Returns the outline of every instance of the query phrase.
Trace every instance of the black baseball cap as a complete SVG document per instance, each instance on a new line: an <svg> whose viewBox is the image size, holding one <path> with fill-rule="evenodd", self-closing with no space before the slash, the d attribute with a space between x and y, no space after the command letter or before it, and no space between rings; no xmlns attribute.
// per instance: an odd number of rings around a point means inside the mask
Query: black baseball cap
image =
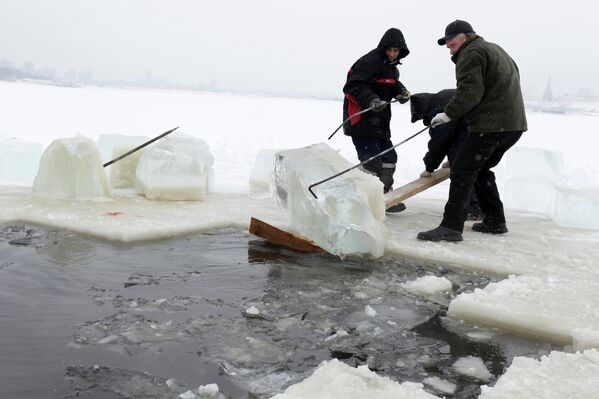
<svg viewBox="0 0 599 399"><path fill-rule="evenodd" d="M467 34L471 33L475 33L472 27L468 22L461 20L456 20L447 25L445 32L445 36L437 40L439 45L446 45L447 40L451 39L461 33Z"/></svg>

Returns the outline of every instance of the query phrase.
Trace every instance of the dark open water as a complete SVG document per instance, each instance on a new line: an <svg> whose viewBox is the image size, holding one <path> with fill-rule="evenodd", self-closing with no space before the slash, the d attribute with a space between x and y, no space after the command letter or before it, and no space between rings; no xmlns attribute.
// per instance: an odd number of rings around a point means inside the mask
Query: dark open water
<svg viewBox="0 0 599 399"><path fill-rule="evenodd" d="M232 230L136 244L114 244L65 232L24 225L0 225L0 398L176 398L181 392L215 382L227 398L266 398L307 377L320 362L335 357L351 365L368 364L371 369L396 380L420 382L428 376L436 376L459 385L454 398L477 398L481 382L458 375L450 366L459 357L470 355L481 357L495 377L503 373L515 355L539 356L552 349L547 345L499 335L490 340L472 341L467 334L478 330L444 319L446 308L453 295L487 285L489 277L412 259L385 259L374 261L341 261L330 256L307 255L274 248L241 231ZM399 288L399 284L429 274L448 277L454 284L454 294L436 294L426 300L408 294ZM324 341L338 330L348 331L348 336ZM365 315L366 304L377 310L375 318ZM244 311L252 306L261 310L258 316L249 315ZM427 387L432 394L443 395Z"/></svg>

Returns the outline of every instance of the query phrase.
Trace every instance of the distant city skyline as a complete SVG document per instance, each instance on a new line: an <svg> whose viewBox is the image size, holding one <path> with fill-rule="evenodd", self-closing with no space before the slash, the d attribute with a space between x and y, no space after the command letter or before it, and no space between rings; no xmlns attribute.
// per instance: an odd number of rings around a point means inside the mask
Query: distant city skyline
<svg viewBox="0 0 599 399"><path fill-rule="evenodd" d="M394 26L402 29L411 52L400 67L401 79L411 92L435 91L455 86L454 68L447 49L436 44L447 23L457 18L468 20L481 36L504 47L516 61L521 71L523 90L530 96L542 97L547 81L551 75L553 97L587 91L599 93L599 54L594 50L599 35L594 28L599 5L592 2L574 0L566 4L555 0L526 2L507 0L495 5L471 0L448 3L437 0L417 4L383 0L371 5L353 0L322 2L310 0L295 4L272 0L236 1L201 3L190 0L91 0L83 2L76 0L1 0L0 5L0 60L10 60L20 67L28 62L60 78L70 73L92 73L94 81L120 82L151 81L153 85L161 81L177 87L207 87L217 90L331 98L339 98L347 70L357 58L374 48L387 28Z"/></svg>

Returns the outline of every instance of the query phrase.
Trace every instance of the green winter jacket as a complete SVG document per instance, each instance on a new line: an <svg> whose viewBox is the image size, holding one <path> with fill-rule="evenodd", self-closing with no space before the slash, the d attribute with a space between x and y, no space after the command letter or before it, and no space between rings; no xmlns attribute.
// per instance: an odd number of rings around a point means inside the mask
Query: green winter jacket
<svg viewBox="0 0 599 399"><path fill-rule="evenodd" d="M465 117L471 133L483 133L517 131L527 131L527 125L518 69L515 63L507 53L500 47L493 43L486 42L482 37L475 35L467 40L452 57L452 61L456 64L457 91L455 97L445 106L445 113L452 119Z"/></svg>

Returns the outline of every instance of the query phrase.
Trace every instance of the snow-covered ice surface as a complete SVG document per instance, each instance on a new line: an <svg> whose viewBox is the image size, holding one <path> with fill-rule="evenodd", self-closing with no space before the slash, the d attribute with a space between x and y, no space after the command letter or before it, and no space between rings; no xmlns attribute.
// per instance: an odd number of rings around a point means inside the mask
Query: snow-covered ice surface
<svg viewBox="0 0 599 399"><path fill-rule="evenodd" d="M316 350L320 354L288 373L278 360L289 348L282 343L272 346L261 335L232 346L245 330L235 318L216 317L211 322L229 332L223 337L202 323L169 321L167 317L152 321L123 313L135 308L175 310L194 305L194 297L123 301L110 293L102 293L122 312L77 328L82 337L123 354L147 346L161 350L166 343L193 340L186 332L192 331L218 344L201 352L222 365L224 375L246 381L252 392L273 393L305 377L330 353L352 365L367 364L379 373L393 374L391 364L402 370L405 381L422 382L424 378L437 377L457 384L457 397L476 397L473 391L466 394L456 375L430 374L431 364L448 374L448 364L458 356L478 355L457 352L462 343L475 341L477 345L501 341L505 336L494 327L503 327L512 332L566 344L565 350L599 346L595 293L599 279L599 235L595 217L599 164L597 157L599 118L595 115L528 113L530 129L516 146L544 150L545 170L553 170L560 159L561 170L552 215L530 215L507 208L509 233L501 237L474 233L466 226L463 244L417 242L416 233L439 225L448 185L447 181L405 202L409 209L384 220L388 235L386 258L398 260L413 256L427 263L440 263L461 269L468 277L438 274L451 280L456 292L436 292L427 296L426 304L438 306L427 313L415 297L406 302L401 284L435 272L434 268L399 277L399 271L377 262L362 285L352 281L344 288L346 297L340 297L329 276L297 291L304 276L301 262L294 281L275 297L289 296L293 302L278 302L267 296L239 304L236 317L253 306L261 312L243 318L249 323L275 323L286 338L299 326L295 313L307 319L313 331L302 350ZM20 83L0 82L0 105L5 111L0 125L5 137L16 137L17 145L6 149L8 159L17 157L21 142L47 145L54 139L82 134L95 140L107 133L153 136L177 125L206 142L214 156L214 190L201 202L154 202L125 191L114 190L114 198L90 201L44 200L31 197L31 187L0 187L0 221L12 225L20 221L78 232L112 241L134 242L208 231L224 227L247 228L251 215L284 227L286 222L273 201L248 198L250 173L260 148L299 148L323 141L339 123L341 102L207 93L95 88L61 88ZM413 344L427 353L399 352L388 343L425 338L439 319L432 316L446 306L466 321L443 319L443 325L463 338L451 344L452 356L440 345ZM126 382L134 380L155 385L165 381L113 367L108 369L70 369L76 381L83 379L102 387L122 383L130 397L136 389ZM398 149L399 156L396 185L407 183L422 171L427 138L421 135ZM534 186L547 183L545 178L520 173L518 163L507 166L508 159L496 169L500 190L506 186L506 168L514 179L528 179L536 184L518 186L522 199L542 195ZM409 107L395 106L392 127L395 143L421 127L409 123ZM358 162L350 139L339 134L328 143L351 163ZM560 382L561 397L574 397L587 374L580 372ZM589 370L588 355L553 354L557 362ZM540 346L514 355L537 357L555 347ZM11 238L12 247L38 241L34 228L31 236ZM15 171L4 172L2 183L21 184ZM536 392L527 380L512 379L522 392ZM238 359L260 359L265 362L260 371ZM0 262L0 270L9 273L17 260ZM130 283L155 281L141 272ZM560 376L558 367L546 369L547 379ZM306 317L300 305L316 301ZM506 370L496 366L489 371L497 377ZM277 273L286 274L293 264L285 264ZM594 379L588 392L599 392ZM548 194L537 202L552 204ZM329 345L323 358L319 345ZM500 391L494 398L512 398ZM271 302L278 305L276 313L269 308ZM509 312L513 319L498 316ZM337 283L347 284L349 275ZM58 260L65 256L51 252ZM343 309L343 321L336 318ZM36 157L27 155L32 165ZM512 360L510 355L498 362Z"/></svg>
<svg viewBox="0 0 599 399"><path fill-rule="evenodd" d="M599 398L599 352L595 350L589 350L582 352L578 352L574 354L555 352L543 357L539 360L521 357L516 357L508 371L500 377L494 387L483 386L479 399L526 399L530 398L543 399L594 399ZM576 381L576 389L572 389L572 381Z"/></svg>
<svg viewBox="0 0 599 399"><path fill-rule="evenodd" d="M319 366L310 377L302 382L292 386L283 393L276 395L271 399L301 399L305 398L320 399L335 399L339 398L354 399L361 399L367 397L374 397L382 399L402 398L409 399L435 399L436 397L424 391L421 384L416 384L408 382L400 384L388 378L382 377L369 370L367 366L361 366L357 368L350 367L340 362L336 358Z"/></svg>

